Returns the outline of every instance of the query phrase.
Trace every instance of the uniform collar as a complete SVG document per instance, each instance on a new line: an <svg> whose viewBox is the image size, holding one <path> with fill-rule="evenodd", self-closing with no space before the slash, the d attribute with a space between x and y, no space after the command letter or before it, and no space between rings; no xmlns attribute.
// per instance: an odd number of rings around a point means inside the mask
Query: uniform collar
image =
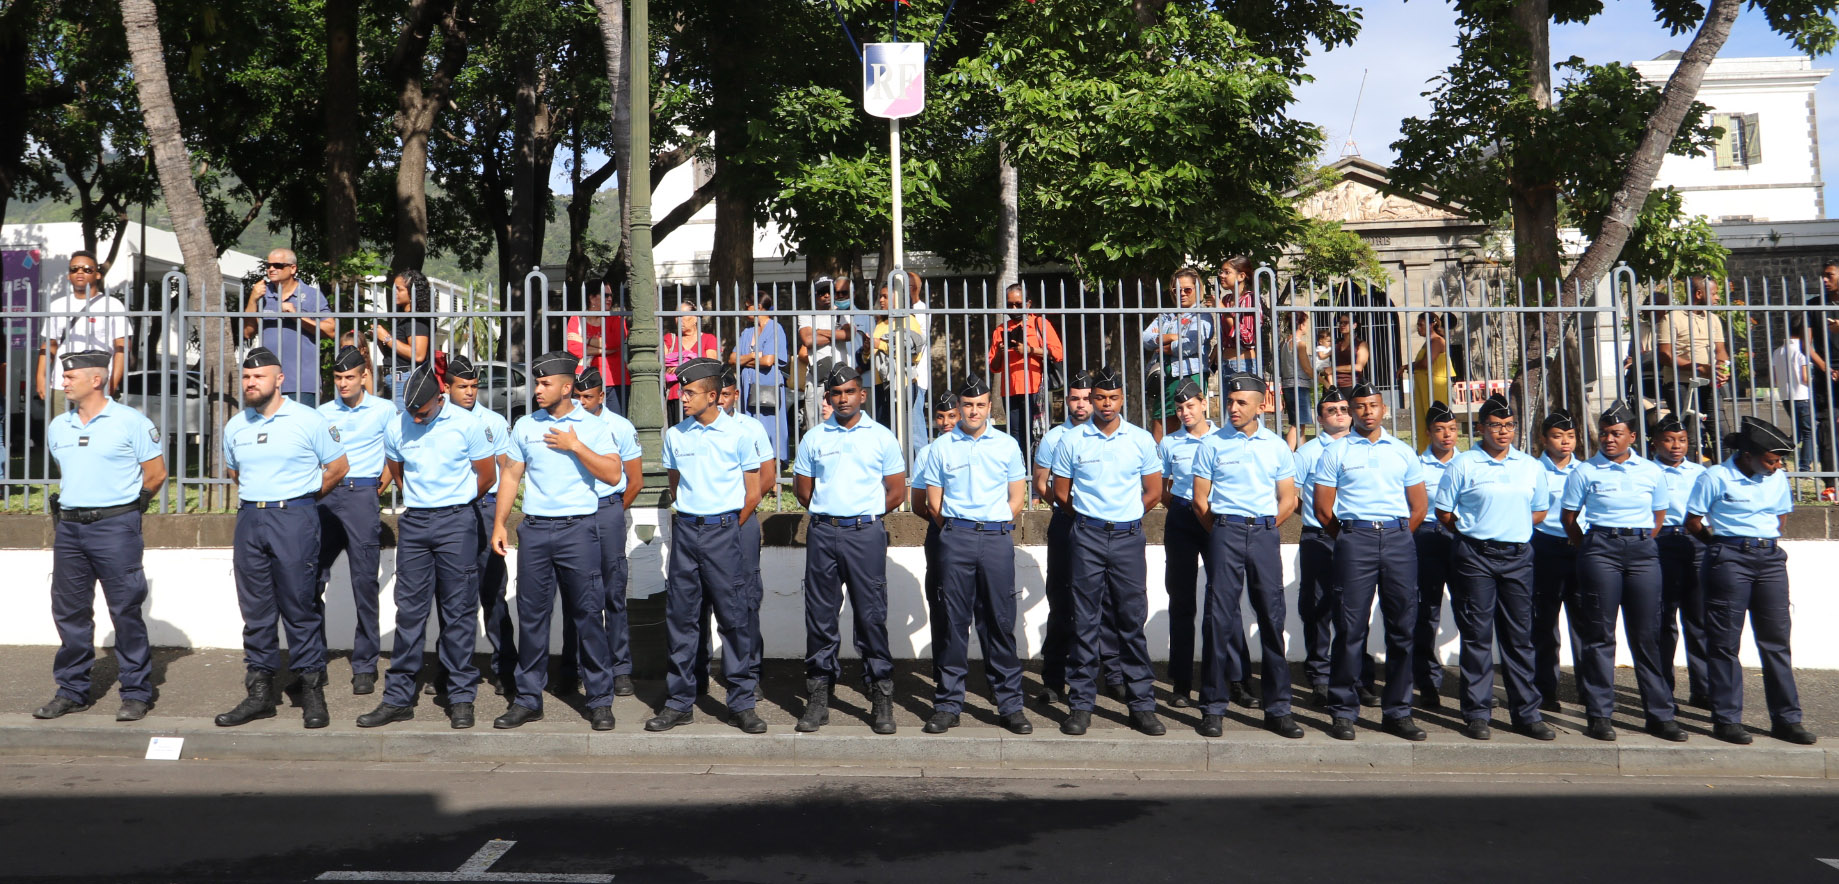
<svg viewBox="0 0 1839 884"><path fill-rule="evenodd" d="M1637 468L1645 459L1639 455L1631 452L1626 461L1619 463L1611 460L1599 450L1586 462L1598 468L1625 471Z"/></svg>
<svg viewBox="0 0 1839 884"><path fill-rule="evenodd" d="M1702 468L1702 465L1696 463L1689 457L1685 457L1677 464L1669 466L1654 458L1648 458L1654 465L1663 471L1670 472L1681 472L1686 471L1691 467L1697 466Z"/></svg>
<svg viewBox="0 0 1839 884"><path fill-rule="evenodd" d="M1450 460L1440 460L1434 455L1429 447L1427 447L1419 453L1421 462L1427 464L1446 465L1452 462L1459 452L1452 449L1451 453Z"/></svg>
<svg viewBox="0 0 1839 884"><path fill-rule="evenodd" d="M734 424L737 419L732 415L718 409L718 414L715 420L705 425L694 417L686 417L679 428L686 432L695 431L722 432Z"/></svg>
<svg viewBox="0 0 1839 884"><path fill-rule="evenodd" d="M1169 435L1172 437L1179 436L1183 438L1202 439L1217 432L1225 432L1225 430L1230 429L1230 425L1223 427L1216 427L1208 421L1206 430L1202 433L1198 435L1192 434L1184 427L1179 428Z"/></svg>
<svg viewBox="0 0 1839 884"><path fill-rule="evenodd" d="M954 423L948 435L955 440L966 441L974 443L989 439L995 431L994 427L986 421L983 434L979 436L973 436L963 431L960 424Z"/></svg>
<svg viewBox="0 0 1839 884"><path fill-rule="evenodd" d="M1377 446L1391 444L1404 444L1399 439L1387 430L1383 429L1377 440L1370 440L1357 432L1352 431L1342 438L1354 444L1367 444Z"/></svg>
<svg viewBox="0 0 1839 884"><path fill-rule="evenodd" d="M875 420L865 412L861 412L856 424L852 427L844 427L836 419L834 415L824 421L823 426L828 430L843 432L854 432L863 430L877 424Z"/></svg>
<svg viewBox="0 0 1839 884"><path fill-rule="evenodd" d="M1483 462L1502 465L1512 462L1532 460L1530 455L1514 446L1508 448L1505 457L1498 460L1488 453L1479 442L1468 449L1476 454Z"/></svg>
<svg viewBox="0 0 1839 884"><path fill-rule="evenodd" d="M1550 457L1549 453L1543 453L1538 457L1542 465L1555 472L1561 472L1575 467L1579 462L1578 458L1573 453L1566 467L1559 467Z"/></svg>
<svg viewBox="0 0 1839 884"><path fill-rule="evenodd" d="M1229 423L1219 428L1217 432L1224 439L1254 439L1266 433L1261 421L1257 421L1255 430L1250 433L1244 433Z"/></svg>
<svg viewBox="0 0 1839 884"><path fill-rule="evenodd" d="M1090 420L1081 425L1084 435L1115 439L1123 437L1132 426L1127 420L1120 418L1117 427L1108 435L1098 428L1095 422Z"/></svg>
<svg viewBox="0 0 1839 884"><path fill-rule="evenodd" d="M341 411L358 411L375 406L373 402L377 397L367 391L362 394L358 405L354 407L346 405L342 397L335 395L332 401L334 408Z"/></svg>
<svg viewBox="0 0 1839 884"><path fill-rule="evenodd" d="M98 420L106 416L118 408L126 408L111 398L105 398L105 405L87 423L83 422L77 409L71 408L59 417L67 415L75 426L80 429L86 429L94 424Z"/></svg>
<svg viewBox="0 0 1839 884"><path fill-rule="evenodd" d="M275 420L298 410L307 408L291 398L287 398L278 391L275 395L283 397L280 405L272 416L264 416L253 407L245 406L243 412L246 420L253 423Z"/></svg>
<svg viewBox="0 0 1839 884"><path fill-rule="evenodd" d="M1732 455L1719 465L1727 470L1732 480L1749 484L1759 484L1768 480L1774 476L1754 475L1748 475L1737 465L1736 456Z"/></svg>

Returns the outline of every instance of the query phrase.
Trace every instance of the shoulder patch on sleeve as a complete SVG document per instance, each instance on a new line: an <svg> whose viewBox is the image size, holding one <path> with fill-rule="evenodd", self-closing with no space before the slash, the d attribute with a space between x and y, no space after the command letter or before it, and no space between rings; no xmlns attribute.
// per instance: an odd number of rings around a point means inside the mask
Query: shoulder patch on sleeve
<svg viewBox="0 0 1839 884"><path fill-rule="evenodd" d="M328 431L333 441L338 442L342 441L341 439L339 430L337 426L333 425L328 427Z"/></svg>
<svg viewBox="0 0 1839 884"><path fill-rule="evenodd" d="M156 426L149 426L148 430L151 440L156 444L161 441L161 434L159 428Z"/></svg>

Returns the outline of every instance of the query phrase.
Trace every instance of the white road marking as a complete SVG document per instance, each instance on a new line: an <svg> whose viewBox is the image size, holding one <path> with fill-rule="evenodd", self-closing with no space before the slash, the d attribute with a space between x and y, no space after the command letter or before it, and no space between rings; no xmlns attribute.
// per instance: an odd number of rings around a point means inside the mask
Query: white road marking
<svg viewBox="0 0 1839 884"><path fill-rule="evenodd" d="M1816 858L1817 861L1828 865L1836 869L1839 869L1839 858Z"/></svg>
<svg viewBox="0 0 1839 884"><path fill-rule="evenodd" d="M611 874L508 873L489 872L490 868L515 845L515 841L494 839L488 842L456 870L451 872L329 871L317 876L319 881L472 882L492 882L496 884L608 884L615 879Z"/></svg>

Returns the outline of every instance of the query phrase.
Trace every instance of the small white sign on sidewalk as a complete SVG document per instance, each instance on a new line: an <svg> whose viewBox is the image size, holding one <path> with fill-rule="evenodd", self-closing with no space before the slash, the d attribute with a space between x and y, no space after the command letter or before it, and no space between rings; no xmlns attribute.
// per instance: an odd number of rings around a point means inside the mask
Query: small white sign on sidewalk
<svg viewBox="0 0 1839 884"><path fill-rule="evenodd" d="M150 739L145 760L162 760L173 761L180 760L184 737L154 737Z"/></svg>

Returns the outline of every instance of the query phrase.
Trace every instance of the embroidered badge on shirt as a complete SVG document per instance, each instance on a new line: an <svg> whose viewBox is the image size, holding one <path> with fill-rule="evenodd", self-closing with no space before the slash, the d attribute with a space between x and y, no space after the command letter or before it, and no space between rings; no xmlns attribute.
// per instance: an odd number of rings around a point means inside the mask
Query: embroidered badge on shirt
<svg viewBox="0 0 1839 884"><path fill-rule="evenodd" d="M330 437L336 442L341 441L339 430L336 426L331 426L329 429Z"/></svg>
<svg viewBox="0 0 1839 884"><path fill-rule="evenodd" d="M90 436L81 436L78 441L78 447L87 447L90 442Z"/></svg>
<svg viewBox="0 0 1839 884"><path fill-rule="evenodd" d="M151 440L157 444L161 441L161 434L158 426L149 427L149 433Z"/></svg>

